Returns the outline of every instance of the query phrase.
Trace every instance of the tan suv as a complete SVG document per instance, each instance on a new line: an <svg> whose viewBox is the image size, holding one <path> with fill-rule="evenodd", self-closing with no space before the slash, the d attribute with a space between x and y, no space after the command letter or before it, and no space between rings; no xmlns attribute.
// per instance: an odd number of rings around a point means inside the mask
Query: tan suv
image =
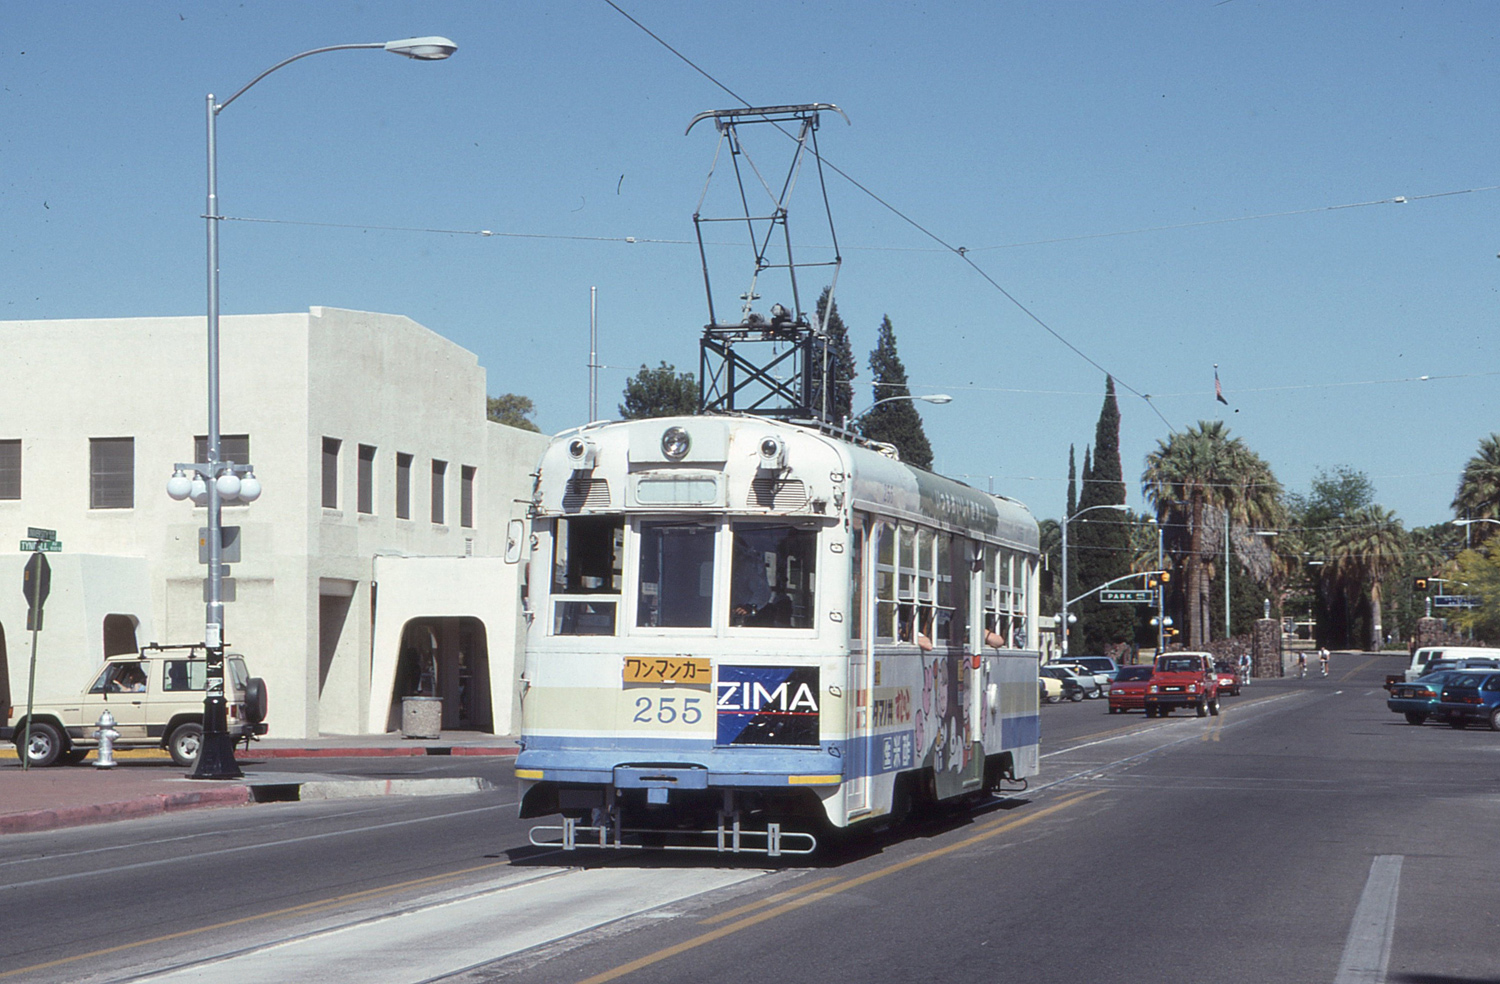
<svg viewBox="0 0 1500 984"><path fill-rule="evenodd" d="M77 763L99 745L95 733L100 715L107 709L115 719L115 748L164 747L178 765L191 766L198 756L201 738L207 671L203 645L162 646L150 644L140 652L110 657L80 692L68 697L51 697L35 701L26 753L32 766ZM241 654L225 655L225 677L228 730L236 741L253 739L266 732L267 693L263 680L250 677ZM0 729L0 740L14 741L19 759L26 741L25 706L7 711L14 720Z"/></svg>

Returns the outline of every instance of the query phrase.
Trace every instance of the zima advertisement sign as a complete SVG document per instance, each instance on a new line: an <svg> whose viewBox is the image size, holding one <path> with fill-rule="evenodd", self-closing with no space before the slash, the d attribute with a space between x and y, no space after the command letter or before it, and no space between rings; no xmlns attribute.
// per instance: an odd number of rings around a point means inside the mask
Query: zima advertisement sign
<svg viewBox="0 0 1500 984"><path fill-rule="evenodd" d="M720 665L716 688L717 745L794 745L815 746L820 743L819 717L820 705L819 671L817 667L730 666Z"/></svg>

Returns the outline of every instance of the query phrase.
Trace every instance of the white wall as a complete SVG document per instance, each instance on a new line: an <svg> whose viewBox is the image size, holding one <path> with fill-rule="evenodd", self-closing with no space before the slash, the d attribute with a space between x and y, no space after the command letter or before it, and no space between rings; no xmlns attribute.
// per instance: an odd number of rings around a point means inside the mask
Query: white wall
<svg viewBox="0 0 1500 984"><path fill-rule="evenodd" d="M473 354L403 316L314 307L307 313L231 316L221 318L221 433L250 435L250 457L265 491L254 505L225 507L223 522L241 527L242 562L230 565L238 600L226 605L225 638L269 684L271 734L285 737L384 729L384 715L370 719L371 585L376 554L451 558L503 554L507 519L523 514L532 470L546 438L485 421L485 374ZM195 435L206 433L205 319L198 317L0 323L0 351L14 379L65 379L67 385L0 387L0 439L23 439L23 498L0 502L0 543L24 537L27 526L55 528L67 552L133 559L125 589L157 642L189 642L203 639L202 567L197 558L198 528L206 523L206 510L168 499L163 488L174 464L192 461ZM126 510L89 508L89 438L135 438L135 504ZM342 635L320 695L320 598L332 583L350 599ZM321 507L321 456L323 436L341 439L339 509ZM358 444L376 447L374 511L366 516L356 509ZM395 518L395 452L413 455L410 519ZM445 522L431 523L431 461L447 460ZM475 525L465 529L459 522L461 472L464 465L475 467ZM83 639L90 631L90 612L48 614L48 629ZM14 688L20 631L0 600ZM490 652L503 651L506 632L489 625ZM492 666L492 681L509 680ZM505 715L496 703L497 728Z"/></svg>

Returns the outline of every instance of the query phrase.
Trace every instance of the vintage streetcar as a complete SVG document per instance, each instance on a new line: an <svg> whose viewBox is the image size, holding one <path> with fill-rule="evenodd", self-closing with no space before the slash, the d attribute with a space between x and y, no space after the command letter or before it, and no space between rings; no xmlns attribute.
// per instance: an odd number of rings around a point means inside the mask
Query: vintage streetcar
<svg viewBox="0 0 1500 984"><path fill-rule="evenodd" d="M1004 781L1021 782L1038 771L1038 526L1025 505L900 462L890 447L853 442L825 429L742 415L708 415L594 424L557 436L542 457L534 489L527 603L529 619L522 683L521 817L562 817L531 832L538 846L808 853L820 833L886 820L941 802L978 801Z"/></svg>

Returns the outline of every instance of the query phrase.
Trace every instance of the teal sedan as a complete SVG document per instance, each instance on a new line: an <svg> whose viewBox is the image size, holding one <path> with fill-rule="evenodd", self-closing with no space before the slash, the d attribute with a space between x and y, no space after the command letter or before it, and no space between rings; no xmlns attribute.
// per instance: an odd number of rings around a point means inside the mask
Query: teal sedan
<svg viewBox="0 0 1500 984"><path fill-rule="evenodd" d="M1427 674L1411 682L1399 682L1392 685L1387 703L1388 709L1395 713L1403 714L1408 724L1421 725L1430 717L1445 719L1448 714L1439 706L1444 685L1453 678L1463 674L1456 670L1440 670Z"/></svg>

